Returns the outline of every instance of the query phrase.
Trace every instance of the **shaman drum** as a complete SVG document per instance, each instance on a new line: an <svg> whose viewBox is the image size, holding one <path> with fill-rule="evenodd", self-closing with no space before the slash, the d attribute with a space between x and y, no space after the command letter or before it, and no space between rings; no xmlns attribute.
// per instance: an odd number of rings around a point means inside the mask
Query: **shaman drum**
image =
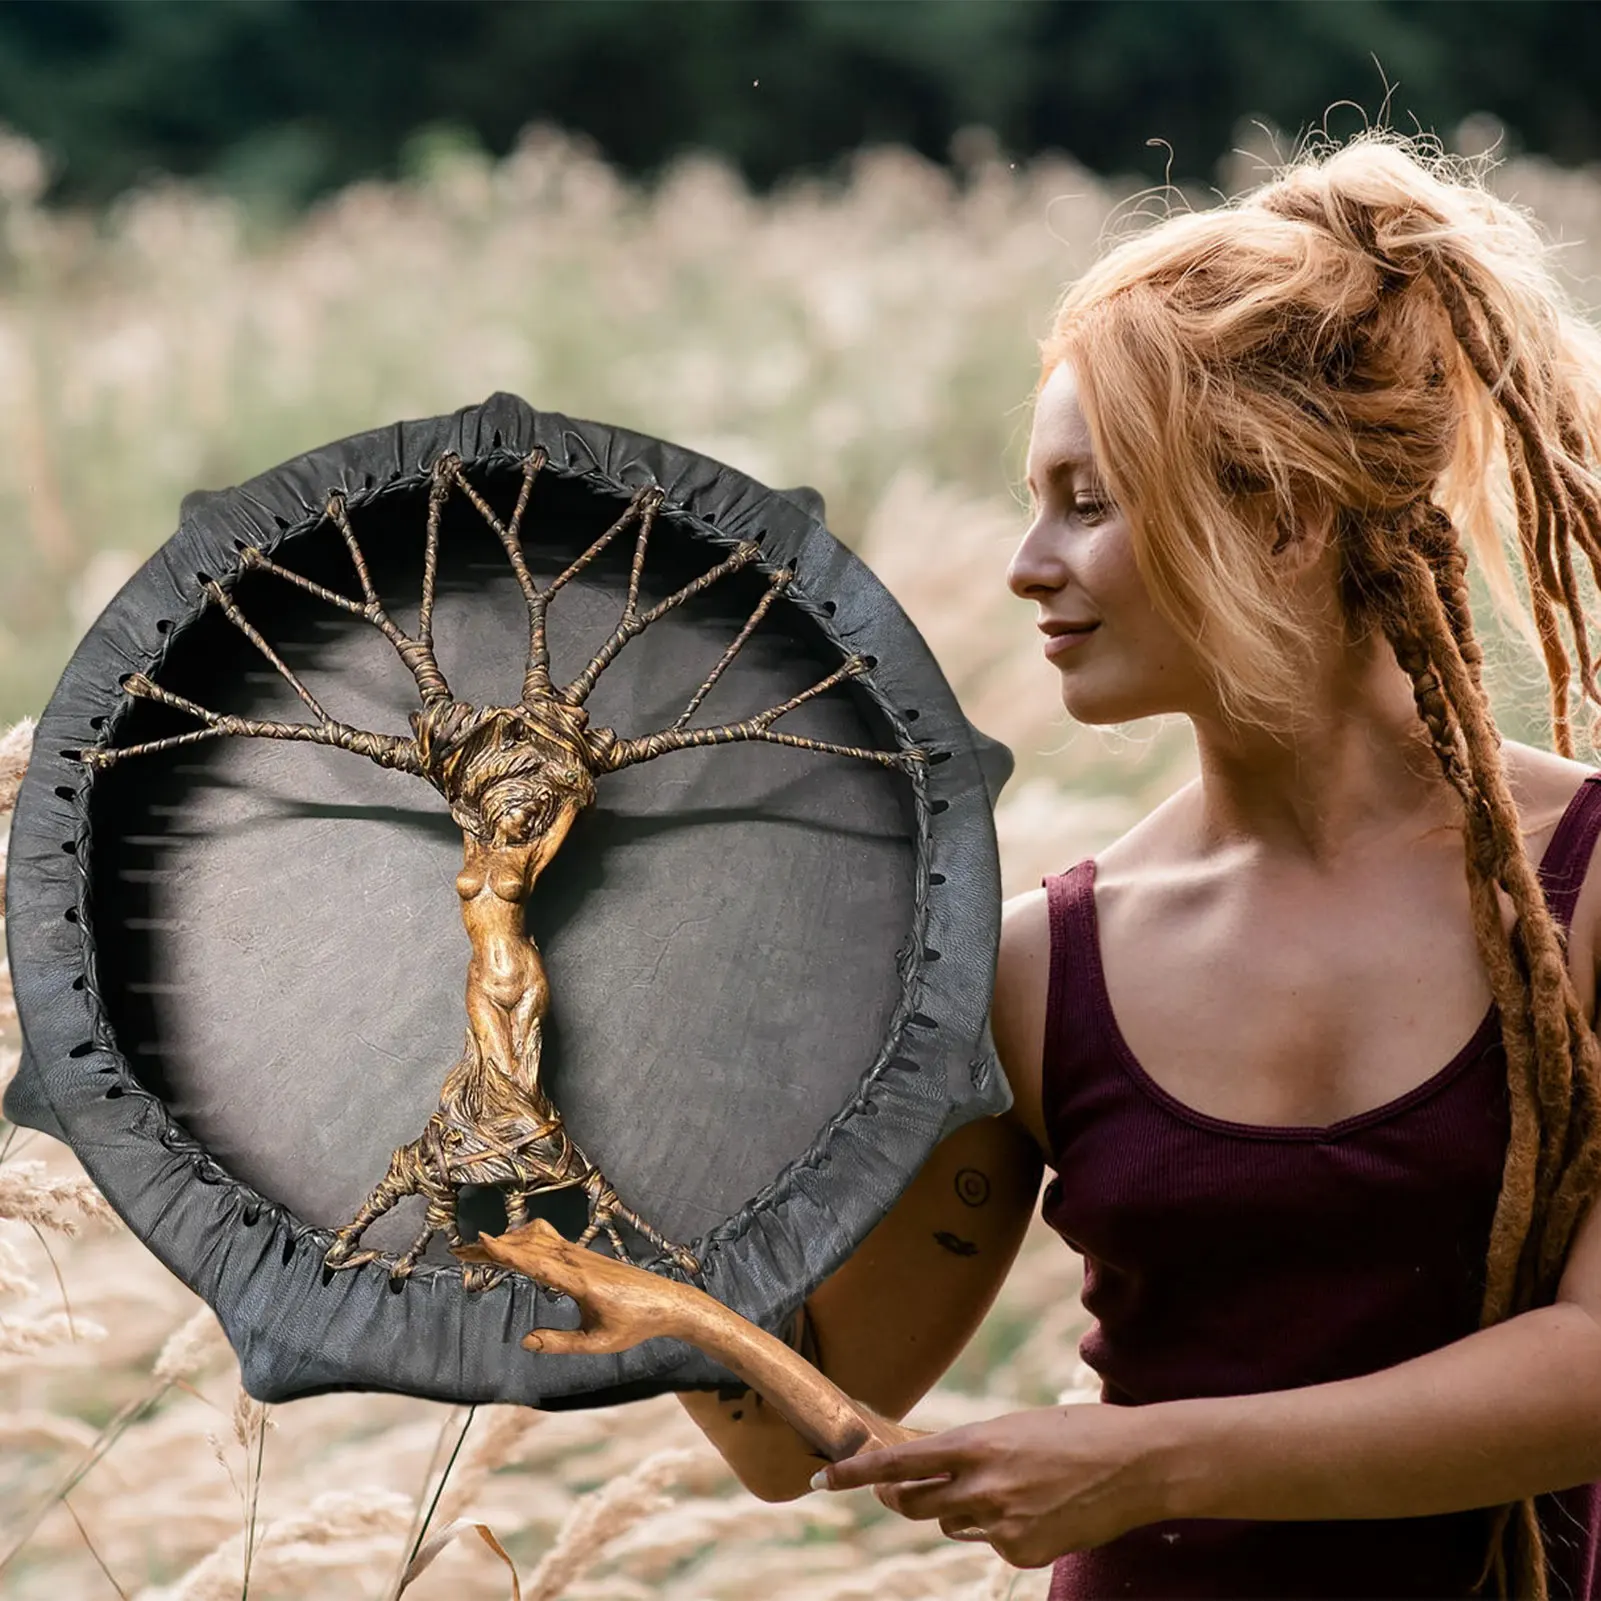
<svg viewBox="0 0 1601 1601"><path fill-rule="evenodd" d="M927 648L886 591L823 527L811 492L776 493L692 451L498 397L457 414L363 434L298 458L237 489L187 499L178 531L126 586L80 645L43 717L13 826L7 911L14 985L27 1048L6 1115L66 1139L137 1236L216 1308L260 1400L360 1386L459 1401L581 1406L722 1380L709 1358L666 1338L614 1356L528 1355L521 1334L575 1321L573 1303L517 1276L460 1267L447 1244L542 1214L571 1237L696 1282L750 1320L777 1329L880 1219L944 1133L1007 1102L985 1029L997 937L998 883L991 805L1008 758L966 723Z"/></svg>

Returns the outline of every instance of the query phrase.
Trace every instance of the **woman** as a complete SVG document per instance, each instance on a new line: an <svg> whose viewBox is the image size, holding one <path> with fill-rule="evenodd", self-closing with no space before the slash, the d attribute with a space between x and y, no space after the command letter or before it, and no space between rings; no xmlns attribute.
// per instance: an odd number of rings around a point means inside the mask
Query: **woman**
<svg viewBox="0 0 1601 1601"><path fill-rule="evenodd" d="M1503 1592L1600 1595L1601 1225L1587 1210L1601 1166L1596 1035L1601 876L1586 873L1601 819L1601 786L1570 758L1569 695L1598 697L1574 552L1601 572L1601 346L1557 296L1532 229L1476 185L1399 141L1371 137L1297 166L1230 209L1173 219L1114 250L1065 298L1046 344L1028 465L1035 516L1011 567L1011 588L1033 604L1068 712L1089 724L1181 713L1195 729L1201 776L1111 848L1007 907L994 1008L994 1037L1016 1094L1013 1113L950 1138L861 1251L808 1301L809 1351L843 1391L896 1418L942 1373L976 1325L1016 1251L1044 1164L1056 1169L1044 1215L1086 1258L1087 1356L1113 1405L1045 1409L862 1453L817 1476L832 1489L872 1484L889 1505L1028 1566L1057 1561L1052 1596L1466 1596L1490 1570ZM1493 491L1508 484L1554 703L1555 756L1499 739L1485 699L1465 574L1464 539L1493 553ZM683 1399L746 1483L766 1497L800 1493L816 1461L789 1427L750 1397Z"/></svg>

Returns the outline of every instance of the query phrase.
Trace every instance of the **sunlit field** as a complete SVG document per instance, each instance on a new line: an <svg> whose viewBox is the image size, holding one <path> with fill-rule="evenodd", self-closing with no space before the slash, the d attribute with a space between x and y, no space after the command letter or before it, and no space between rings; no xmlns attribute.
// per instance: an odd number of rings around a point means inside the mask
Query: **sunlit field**
<svg viewBox="0 0 1601 1601"><path fill-rule="evenodd" d="M1019 768L998 815L1008 893L1099 848L1189 773L1181 730L1076 731L1064 720L1025 608L1004 590L1004 565L1024 519L1017 489L1037 341L1059 288L1135 210L1122 193L1062 161L1014 167L972 137L954 177L895 150L864 154L840 178L754 198L719 165L693 161L648 189L632 187L578 145L538 132L500 164L444 149L407 185L354 187L290 226L270 226L196 190L152 187L99 216L51 214L35 204L43 174L30 146L0 142L0 680L0 728L39 711L77 638L128 575L173 531L184 492L232 483L340 435L514 391L536 406L652 432L718 457L775 486L810 483L827 497L830 527L872 564L925 632L974 722L1013 746ZM865 1494L765 1506L743 1493L671 1399L582 1414L456 1408L386 1396L341 1395L265 1410L241 1396L236 1366L209 1313L112 1219L66 1152L45 1137L0 1127L0 1593L15 1600L394 1597L423 1525L483 1524L504 1554L469 1526L405 1592L419 1599L511 1596L515 1564L523 1598L820 1601L1043 1597L1045 1575L1013 1573L987 1551L890 1516ZM1038 1226L988 1322L914 1420L934 1427L1092 1393L1078 1359L1077 1259ZM1496 180L1571 245L1567 265L1581 285L1601 267L1601 177L1514 162ZM1539 734L1528 657L1503 640L1496 686L1508 728ZM0 744L0 807L8 807L27 752L25 727ZM1 998L0 1079L15 1068L17 1041L8 985Z"/></svg>

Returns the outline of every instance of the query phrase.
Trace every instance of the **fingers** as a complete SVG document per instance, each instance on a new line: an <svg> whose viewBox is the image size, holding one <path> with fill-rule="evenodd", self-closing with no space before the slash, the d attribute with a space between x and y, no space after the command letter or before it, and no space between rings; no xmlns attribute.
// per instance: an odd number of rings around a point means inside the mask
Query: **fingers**
<svg viewBox="0 0 1601 1601"><path fill-rule="evenodd" d="M811 1482L814 1488L836 1490L949 1476L960 1464L960 1453L948 1437L928 1436L889 1448L863 1452L822 1469Z"/></svg>
<svg viewBox="0 0 1601 1601"><path fill-rule="evenodd" d="M989 1543L989 1536L982 1528L965 1521L959 1515L940 1520L941 1532L951 1540L969 1543Z"/></svg>
<svg viewBox="0 0 1601 1601"><path fill-rule="evenodd" d="M914 1520L945 1520L954 1517L969 1524L973 1521L973 1497L970 1489L958 1487L953 1479L944 1478L882 1488L874 1493L903 1517ZM884 1498L891 1494L895 1497L893 1504Z"/></svg>
<svg viewBox="0 0 1601 1601"><path fill-rule="evenodd" d="M909 1517L924 1517L932 1514L921 1512L915 1512L908 1509L913 1503L908 1500L909 1492L934 1485L948 1485L952 1482L948 1477L935 1480L919 1481L909 1484L897 1483L874 1486L871 1493L884 1506L897 1514Z"/></svg>
<svg viewBox="0 0 1601 1601"><path fill-rule="evenodd" d="M546 1328L535 1330L524 1336L520 1344L527 1350L541 1354L556 1355L610 1354L616 1350L599 1330Z"/></svg>

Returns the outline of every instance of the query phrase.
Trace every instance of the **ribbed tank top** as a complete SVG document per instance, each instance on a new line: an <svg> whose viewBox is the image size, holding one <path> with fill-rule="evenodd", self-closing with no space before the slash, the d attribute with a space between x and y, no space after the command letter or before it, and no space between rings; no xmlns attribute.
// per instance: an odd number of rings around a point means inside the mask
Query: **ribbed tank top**
<svg viewBox="0 0 1601 1601"><path fill-rule="evenodd" d="M1134 1058L1112 1013L1102 965L1093 890L1095 863L1046 879L1052 955L1043 1065L1043 1107L1053 1169L1043 1217L1085 1260L1083 1302L1095 1321L1080 1350L1102 1381L1104 1401L1127 1405L1288 1389L1372 1373L1463 1338L1477 1329L1488 1239L1510 1130L1506 1060L1494 1009L1446 1066L1402 1097L1324 1128L1238 1125L1197 1112L1162 1090ZM1487 1515L1469 1512L1406 1520L1323 1522L1180 1521L1149 1526L1055 1564L1050 1601L1110 1598L1466 1598L1486 1557ZM1589 1486L1541 1500L1555 1595L1600 1598L1601 1487ZM1567 928L1601 827L1601 774L1582 783L1552 837L1539 872L1552 914Z"/></svg>

